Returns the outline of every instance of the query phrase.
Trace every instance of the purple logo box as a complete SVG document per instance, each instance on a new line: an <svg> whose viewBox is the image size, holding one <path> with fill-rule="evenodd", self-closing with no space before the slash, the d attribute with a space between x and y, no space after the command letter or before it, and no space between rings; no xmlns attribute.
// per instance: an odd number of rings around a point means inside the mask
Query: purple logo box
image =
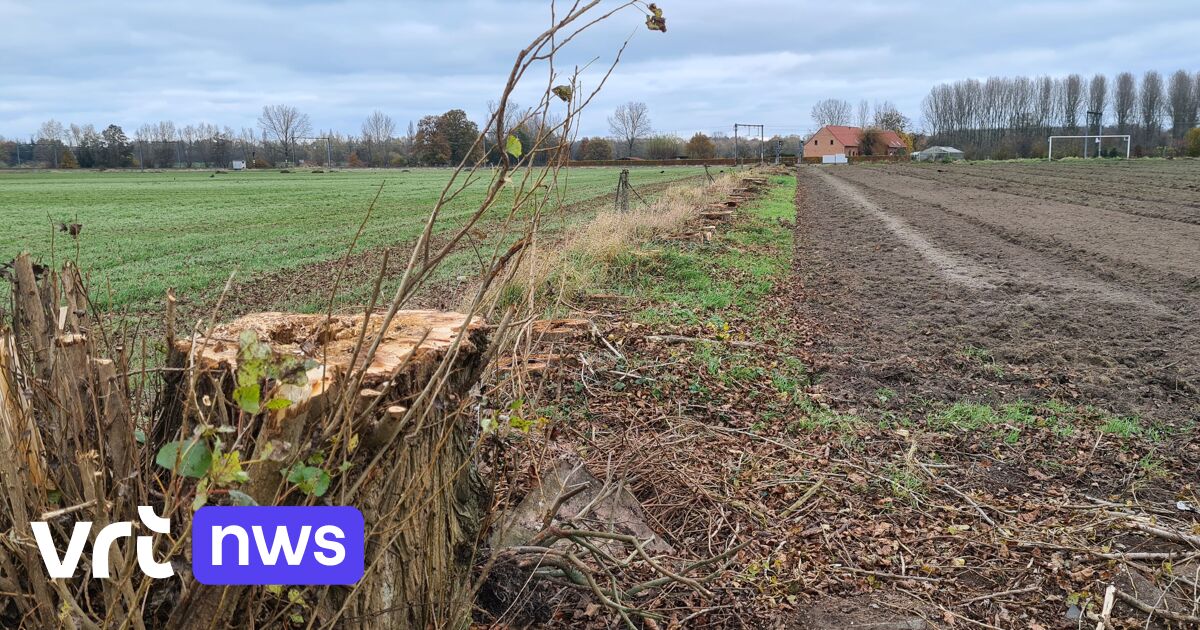
<svg viewBox="0 0 1200 630"><path fill-rule="evenodd" d="M195 512L192 531L193 574L200 583L210 585L349 585L360 580L364 572L364 517L355 507L305 506L206 506Z"/></svg>

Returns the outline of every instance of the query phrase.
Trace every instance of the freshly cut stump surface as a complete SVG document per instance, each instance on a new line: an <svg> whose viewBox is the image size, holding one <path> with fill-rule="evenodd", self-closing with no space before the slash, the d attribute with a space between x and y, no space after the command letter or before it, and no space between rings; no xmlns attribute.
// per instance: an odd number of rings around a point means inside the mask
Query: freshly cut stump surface
<svg viewBox="0 0 1200 630"><path fill-rule="evenodd" d="M383 324L384 314L360 315L335 316L270 312L250 314L215 328L209 336L175 342L173 361L186 365L190 355L208 387L220 387L226 395L213 398L228 402L237 368L240 335L249 329L276 354L308 358L308 385L286 393L293 405L264 418L254 440L256 466L248 470L251 480L242 488L262 506L287 495L286 466L322 447L312 436L329 435L331 423L347 422L335 402L351 400L353 432L361 438L343 484L360 484L348 503L363 512L366 528L366 576L352 589L334 589L313 617L331 621L340 609L337 626L362 629L460 627L470 618L470 566L484 508L479 483L469 456L475 429L468 412L471 388L479 381L487 339L484 320L451 312L413 310L399 312L389 325L371 362L363 363ZM200 630L215 620L236 617L241 593L197 585L195 598L179 607L172 627ZM213 411L213 417L235 417L236 408ZM361 369L366 371L360 387L349 379ZM358 388L342 396L345 387Z"/></svg>

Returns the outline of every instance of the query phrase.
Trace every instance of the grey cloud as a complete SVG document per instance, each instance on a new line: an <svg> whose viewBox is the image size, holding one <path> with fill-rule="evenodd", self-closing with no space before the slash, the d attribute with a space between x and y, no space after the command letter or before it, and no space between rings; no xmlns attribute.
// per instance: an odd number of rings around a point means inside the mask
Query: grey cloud
<svg viewBox="0 0 1200 630"><path fill-rule="evenodd" d="M52 3L0 0L0 135L26 137L45 119L102 125L114 122L130 128L158 119L252 126L263 103L290 102L308 112L317 128L354 132L367 113L378 107L402 123L456 106L479 119L500 87L517 49L549 22L547 1L300 2L227 0L185 3L115 0L104 3ZM635 33L621 66L585 118L583 134L606 133L605 114L624 100L645 100L657 129L680 132L728 130L733 122L764 122L782 134L808 129L810 104L825 97L888 99L917 119L921 99L936 82L991 75L1140 72L1147 70L1200 69L1199 25L1191 0L916 1L665 0L668 34L646 33L632 13L580 39L560 63L565 67L601 56L605 64L621 40ZM533 86L517 95L527 102L534 98Z"/></svg>

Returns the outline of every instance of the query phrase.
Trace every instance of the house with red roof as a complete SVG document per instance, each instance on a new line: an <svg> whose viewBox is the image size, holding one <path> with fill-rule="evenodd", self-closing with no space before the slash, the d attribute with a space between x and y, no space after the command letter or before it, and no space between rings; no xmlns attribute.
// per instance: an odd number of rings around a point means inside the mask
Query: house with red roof
<svg viewBox="0 0 1200 630"><path fill-rule="evenodd" d="M858 127L828 125L823 127L806 142L803 153L804 157L820 157L828 155L843 154L849 157L866 154L860 146L863 130ZM907 150L907 146L903 140L896 132L889 130L877 130L877 147L869 154L876 155L884 155L883 150L886 146L886 155L903 155Z"/></svg>

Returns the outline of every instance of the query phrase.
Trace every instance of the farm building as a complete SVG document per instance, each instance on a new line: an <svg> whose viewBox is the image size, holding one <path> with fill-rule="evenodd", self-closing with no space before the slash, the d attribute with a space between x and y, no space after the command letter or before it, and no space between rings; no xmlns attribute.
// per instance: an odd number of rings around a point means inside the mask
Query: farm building
<svg viewBox="0 0 1200 630"><path fill-rule="evenodd" d="M914 159L920 161L937 161L960 160L964 158L964 153L956 148L944 146L933 146L913 154Z"/></svg>
<svg viewBox="0 0 1200 630"><path fill-rule="evenodd" d="M804 145L804 157L822 157L828 155L843 154L849 157L864 154L859 145L864 131L858 127L827 125L814 134ZM887 146L887 155L900 155L907 150L907 146L896 132L888 130L878 130L879 143Z"/></svg>

